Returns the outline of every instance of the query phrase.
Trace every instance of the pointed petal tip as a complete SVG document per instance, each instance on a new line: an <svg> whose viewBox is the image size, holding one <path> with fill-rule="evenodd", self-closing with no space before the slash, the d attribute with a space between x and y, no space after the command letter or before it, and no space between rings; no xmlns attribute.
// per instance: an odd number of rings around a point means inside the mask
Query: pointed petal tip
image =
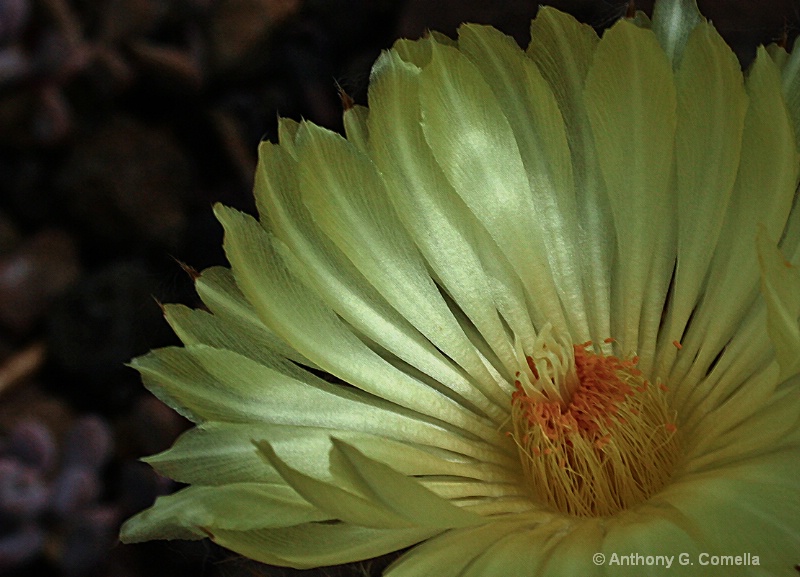
<svg viewBox="0 0 800 577"><path fill-rule="evenodd" d="M704 20L695 0L657 0L654 6L652 23L653 29L662 47L675 67L679 64L689 36L696 26Z"/></svg>

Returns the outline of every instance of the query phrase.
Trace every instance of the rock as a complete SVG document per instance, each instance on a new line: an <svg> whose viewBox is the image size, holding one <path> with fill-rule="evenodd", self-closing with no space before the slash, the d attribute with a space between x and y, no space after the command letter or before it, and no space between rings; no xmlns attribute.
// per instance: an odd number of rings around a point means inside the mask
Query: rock
<svg viewBox="0 0 800 577"><path fill-rule="evenodd" d="M16 250L0 258L0 324L16 334L25 334L32 330L57 298L71 285L77 280L81 270L75 245L71 236L61 230L49 229L40 232L21 244Z"/></svg>

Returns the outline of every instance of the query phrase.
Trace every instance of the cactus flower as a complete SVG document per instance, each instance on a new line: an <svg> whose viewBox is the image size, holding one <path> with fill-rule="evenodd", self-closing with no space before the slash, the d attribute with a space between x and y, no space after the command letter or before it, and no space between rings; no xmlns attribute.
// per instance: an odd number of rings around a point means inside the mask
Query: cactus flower
<svg viewBox="0 0 800 577"><path fill-rule="evenodd" d="M800 555L800 213L797 197L800 119L800 51L761 47L747 72L692 0L660 0L653 16L620 20L602 35L558 11L544 6L532 23L528 50L490 26L462 25L456 41L434 33L418 41L401 40L380 56L372 71L367 107L348 105L344 118L346 138L307 122L280 121L280 144L261 143L255 186L258 219L218 205L230 267L204 270L195 283L207 311L167 304L164 314L185 346L159 349L132 362L153 394L196 423L169 450L146 460L161 473L188 485L125 523L122 540L207 539L266 564L310 568L360 560L411 547L386 572L387 577L517 577L657 574L672 556L668 575L794 575Z"/></svg>

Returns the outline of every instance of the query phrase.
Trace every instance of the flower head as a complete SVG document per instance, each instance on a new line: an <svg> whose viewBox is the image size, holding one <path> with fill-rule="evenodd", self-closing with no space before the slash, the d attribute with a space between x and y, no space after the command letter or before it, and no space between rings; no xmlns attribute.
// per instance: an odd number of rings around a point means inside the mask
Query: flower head
<svg viewBox="0 0 800 577"><path fill-rule="evenodd" d="M627 555L672 557L672 572L793 575L800 558L800 272L800 214L797 208L800 53L762 47L747 74L692 0L665 0L657 5L652 22L642 15L618 22L601 37L563 13L544 7L533 22L527 52L490 26L463 25L456 41L434 34L417 41L400 40L372 69L368 108L353 105L345 111L346 139L309 123L280 122L280 144L262 143L255 190L260 219L218 206L230 267L205 270L195 283L208 312L167 305L166 317L186 346L157 350L133 362L154 394L196 423L171 449L148 460L158 471L190 485L127 522L122 539L206 538L262 562L302 568L360 560L416 545L387 570L390 577L642 574L637 562L601 565Z"/></svg>

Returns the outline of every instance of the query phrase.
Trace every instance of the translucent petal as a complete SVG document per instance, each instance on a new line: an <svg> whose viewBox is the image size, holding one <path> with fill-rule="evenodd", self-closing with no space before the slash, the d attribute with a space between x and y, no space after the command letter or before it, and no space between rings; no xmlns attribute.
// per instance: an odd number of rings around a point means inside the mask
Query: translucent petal
<svg viewBox="0 0 800 577"><path fill-rule="evenodd" d="M423 132L435 158L450 184L484 226L515 268L532 299L533 322L543 327L546 320L564 331L568 328L546 255L547 250L542 237L532 232L537 230L536 213L526 173L513 132L489 86L469 60L453 48L434 44L432 62L422 70L420 78L420 98Z"/></svg>
<svg viewBox="0 0 800 577"><path fill-rule="evenodd" d="M416 577L420 575L435 575L445 577L458 577L475 574L486 569L486 563L494 559L499 563L507 562L516 569L531 555L536 555L535 548L529 545L538 541L535 527L544 526L559 518L549 513L538 515L520 515L506 518L500 517L495 522L478 527L449 531L416 547L392 564L386 572L386 577ZM491 554L492 547L508 539L520 544L527 539L527 546L521 546L519 550L503 556ZM482 575L511 575L522 577L536 574L534 565L527 565L524 571L513 570L494 572L488 570ZM552 526L563 527L564 523L556 522Z"/></svg>
<svg viewBox="0 0 800 577"><path fill-rule="evenodd" d="M228 317L210 314L205 311L176 304L165 304L163 308L166 319L184 344L188 346L205 345L219 349L225 349L247 357L259 363L289 375L300 377L311 374L290 362L274 349L275 340L271 338L266 328L262 331L257 323L235 323Z"/></svg>
<svg viewBox="0 0 800 577"><path fill-rule="evenodd" d="M540 574L550 548L558 542L573 522L567 517L562 516L551 519L548 523L535 524L510 533L490 545L468 565L461 574L464 577L480 577L488 575L512 575L520 577L535 577ZM536 547L531 547L530 543L536 543Z"/></svg>
<svg viewBox="0 0 800 577"><path fill-rule="evenodd" d="M646 568L645 574L698 575L697 561L699 553L707 550L698 538L697 525L692 515L682 513L679 509L659 499L657 503L655 499L648 503L610 518L603 524L605 533L600 551L605 555L604 565L608 575L631 577L639 577ZM643 557L654 556L661 556L661 566L648 567L645 559L626 563L621 557L638 554ZM694 566L682 566L677 559L678 554L686 554ZM669 570L665 569L668 557L672 557L672 565ZM703 567L700 574L705 575L710 574L707 567Z"/></svg>
<svg viewBox="0 0 800 577"><path fill-rule="evenodd" d="M405 318L386 301L330 239L320 231L307 208L302 204L297 174L299 167L297 161L279 147L266 143L261 145L256 180L256 193L259 212L268 223L269 230L286 243L291 252L282 254L286 264L340 316L367 338L433 379L436 388L464 391L475 387L470 380Z"/></svg>
<svg viewBox="0 0 800 577"><path fill-rule="evenodd" d="M780 381L800 373L800 269L790 263L770 240L762 226L758 238L758 248L761 273L761 290L767 305L768 314L767 327L775 350L776 358L780 366Z"/></svg>
<svg viewBox="0 0 800 577"><path fill-rule="evenodd" d="M746 81L750 104L746 112L740 163L737 178L709 272L708 288L692 319L691 324L682 342L688 350L697 351L696 355L679 356L669 380L675 383L685 378L690 387L704 376L710 364L736 332L758 294L759 271L756 250L757 227L762 223L769 237L778 239L784 229L791 208L798 176L798 159L793 132L780 89L780 79L777 69L765 50L760 49ZM739 386L737 382L728 381L721 386Z"/></svg>
<svg viewBox="0 0 800 577"><path fill-rule="evenodd" d="M371 498L381 503L396 513L424 526L455 528L478 525L487 522L484 518L457 507L424 487L415 479L377 460L371 458L349 443L334 438L332 460L338 458L340 466L337 471L336 479L340 480L346 476L352 483L361 485L370 494Z"/></svg>
<svg viewBox="0 0 800 577"><path fill-rule="evenodd" d="M602 569L593 559L593 555L600 551L605 532L603 528L601 519L581 519L572 524L568 533L561 535L561 539L554 540L542 565L542 574L555 577L561 576L568 577L579 575L583 577L590 577L601 575Z"/></svg>
<svg viewBox="0 0 800 577"><path fill-rule="evenodd" d="M500 436L489 423L447 397L400 372L373 352L348 329L339 318L299 281L295 278L273 246L276 242L252 219L231 209L218 208L217 213L226 230L225 248L240 286L264 320L267 320L272 329L299 351L330 373L365 391L416 411L451 423L501 445Z"/></svg>
<svg viewBox="0 0 800 577"><path fill-rule="evenodd" d="M155 394L188 411L196 419L248 424L257 423L319 427L375 433L385 437L443 448L456 453L463 452L478 459L515 467L515 460L492 446L474 439L466 439L456 432L385 401L345 387L330 384L309 374L303 380L281 373L232 352L197 345L192 347L159 349L134 361L133 366L139 370Z"/></svg>
<svg viewBox="0 0 800 577"><path fill-rule="evenodd" d="M287 464L268 442L257 442L259 449L287 482L310 502L336 519L366 527L383 528L431 527L438 528L475 525L483 522L483 518L460 509L422 487L419 483L381 463L367 457L343 443L334 441L330 472L332 476L331 481L324 481L314 476L308 475ZM423 516L422 509L427 511Z"/></svg>
<svg viewBox="0 0 800 577"><path fill-rule="evenodd" d="M361 105L355 105L345 110L343 118L345 131L348 141L352 143L362 151L366 151L368 146L369 136L368 123L369 109Z"/></svg>
<svg viewBox="0 0 800 577"><path fill-rule="evenodd" d="M285 484L241 483L216 487L191 486L171 495L159 497L153 506L127 521L121 531L121 541L128 543L157 539L196 539L208 536L207 532L219 528L231 530L249 530L291 526L309 522L326 520L330 517L316 509Z"/></svg>
<svg viewBox="0 0 800 577"><path fill-rule="evenodd" d="M652 27L662 47L675 67L679 65L691 33L696 26L702 22L703 18L697 6L696 0L662 0L655 2L652 23Z"/></svg>
<svg viewBox="0 0 800 577"><path fill-rule="evenodd" d="M571 16L547 6L541 6L536 18L531 24L531 41L527 52L551 87L562 114L571 153L580 224L577 234L583 261L584 289L587 295L586 305L590 321L591 337L598 344L611 334L610 317L610 283L609 274L614 248L614 233L603 180L597 163L596 152L583 97L584 82L588 73L599 38L591 27L580 23Z"/></svg>
<svg viewBox="0 0 800 577"><path fill-rule="evenodd" d="M282 147L294 155L294 142L301 123L289 118L278 118L279 137L279 141Z"/></svg>
<svg viewBox="0 0 800 577"><path fill-rule="evenodd" d="M775 575L791 575L797 562L797 552L800 545L800 531L797 526L796 513L800 507L800 471L796 443L744 461L696 475L690 475L674 483L664 496L689 517L696 519L698 528L702 531L708 554L740 554L745 552L759 556L760 566ZM744 567L737 573L730 567L726 567L729 574L749 574Z"/></svg>
<svg viewBox="0 0 800 577"><path fill-rule="evenodd" d="M373 70L370 91L370 103L375 113L370 119L372 155L384 178L390 197L407 228L444 287L479 330L482 336L505 365L507 380L516 370L516 361L509 338L498 316L499 310L516 334L532 333L520 282L497 248L447 182L425 143L420 124L418 96L420 70L401 61L395 54L390 52L379 61Z"/></svg>
<svg viewBox="0 0 800 577"><path fill-rule="evenodd" d="M298 140L300 187L303 199L320 227L338 246L384 298L440 350L459 364L475 381L474 385L458 388L456 392L491 417L503 421L507 415L507 395L490 376L452 316L425 267L423 259L402 227L394 209L388 200L384 186L374 165L338 135L308 124L307 129Z"/></svg>
<svg viewBox="0 0 800 577"><path fill-rule="evenodd" d="M533 213L537 226L529 231L529 236L541 235L541 239L532 242L546 244L548 260L569 323L572 340L582 342L589 338L581 262L577 239L578 221L577 200L570 153L563 120L556 100L548 84L532 60L528 58L513 39L488 26L464 25L459 30L459 48L470 60L490 87L513 133L528 180L532 196Z"/></svg>
<svg viewBox="0 0 800 577"><path fill-rule="evenodd" d="M636 351L641 357L640 368L647 372L653 359L655 340L674 260L674 204L672 196L673 154L676 119L676 99L671 67L652 32L621 20L605 33L598 46L586 82L585 101L597 150L597 158L606 184L617 237L617 259L612 275L613 336L618 340L625 355Z"/></svg>
<svg viewBox="0 0 800 577"><path fill-rule="evenodd" d="M434 480L429 484L437 494L444 494L448 487L439 487L442 479L451 479L456 488L447 494L448 498L459 498L471 495L467 481L487 485L487 491L493 491L495 497L518 493L514 486L520 482L518 473L491 462L485 462L439 447L416 443L408 439L416 436L413 432L393 431L388 427L375 433L354 430L280 424L239 424L206 422L182 435L171 448L145 460L161 473L180 482L215 485L256 481L280 483L280 475L258 453L253 441L269 441L276 452L287 464L323 480L330 480L329 459L333 437L345 440L373 459L388 463L406 475L429 476ZM361 428L369 431L370 427L366 422Z"/></svg>
<svg viewBox="0 0 800 577"><path fill-rule="evenodd" d="M254 309L247 301L237 286L230 269L220 267L211 267L203 271L195 283L196 291L210 311L222 321L228 324L234 333L242 333L249 338L253 338L256 344L263 343L268 350L273 350L285 357L306 366L317 367L271 331L262 323Z"/></svg>
<svg viewBox="0 0 800 577"><path fill-rule="evenodd" d="M240 554L260 562L302 569L353 562L381 555L402 549L431 537L441 531L424 528L416 528L396 530L366 528L343 523L333 524L310 523L281 529L248 531L244 532L218 530L210 536L215 542Z"/></svg>
<svg viewBox="0 0 800 577"><path fill-rule="evenodd" d="M796 141L800 143L800 42L795 40L792 51L782 67L782 86L788 110L793 123Z"/></svg>
<svg viewBox="0 0 800 577"><path fill-rule="evenodd" d="M793 386L780 390L758 411L744 421L719 435L703 447L698 447L693 451L687 450L688 462L686 471L691 472L708 470L730 463L747 459L771 450L780 445L792 431L797 430L800 419L800 393L795 382Z"/></svg>
<svg viewBox="0 0 800 577"><path fill-rule="evenodd" d="M418 577L422 575L435 575L439 577L460 577L473 559L494 543L511 533L520 531L532 524L530 519L503 521L466 529L449 531L416 547L404 555L387 569L384 577Z"/></svg>
<svg viewBox="0 0 800 577"><path fill-rule="evenodd" d="M702 454L719 439L722 434L736 427L755 414L767 403L774 393L779 383L779 369L776 363L772 363L764 370L742 383L734 391L721 387L716 387L701 403L682 412L681 419L687 421L686 434L691 444L686 449L689 455Z"/></svg>
<svg viewBox="0 0 800 577"><path fill-rule="evenodd" d="M688 40L686 53L676 72L678 107L676 143L678 233L677 242L677 263L669 309L661 335L659 374L667 373L678 352L672 341L681 341L685 327L705 286L706 274L715 249L738 170L747 98L738 61L732 51L710 24L703 22L695 27ZM697 353L687 347L679 354L692 356Z"/></svg>
<svg viewBox="0 0 800 577"><path fill-rule="evenodd" d="M263 427L252 424L239 424L208 422L199 425L183 433L168 450L143 459L161 474L182 483L189 483L214 486L235 483L260 482L264 483L285 484L275 470L263 460L253 443L254 433Z"/></svg>

